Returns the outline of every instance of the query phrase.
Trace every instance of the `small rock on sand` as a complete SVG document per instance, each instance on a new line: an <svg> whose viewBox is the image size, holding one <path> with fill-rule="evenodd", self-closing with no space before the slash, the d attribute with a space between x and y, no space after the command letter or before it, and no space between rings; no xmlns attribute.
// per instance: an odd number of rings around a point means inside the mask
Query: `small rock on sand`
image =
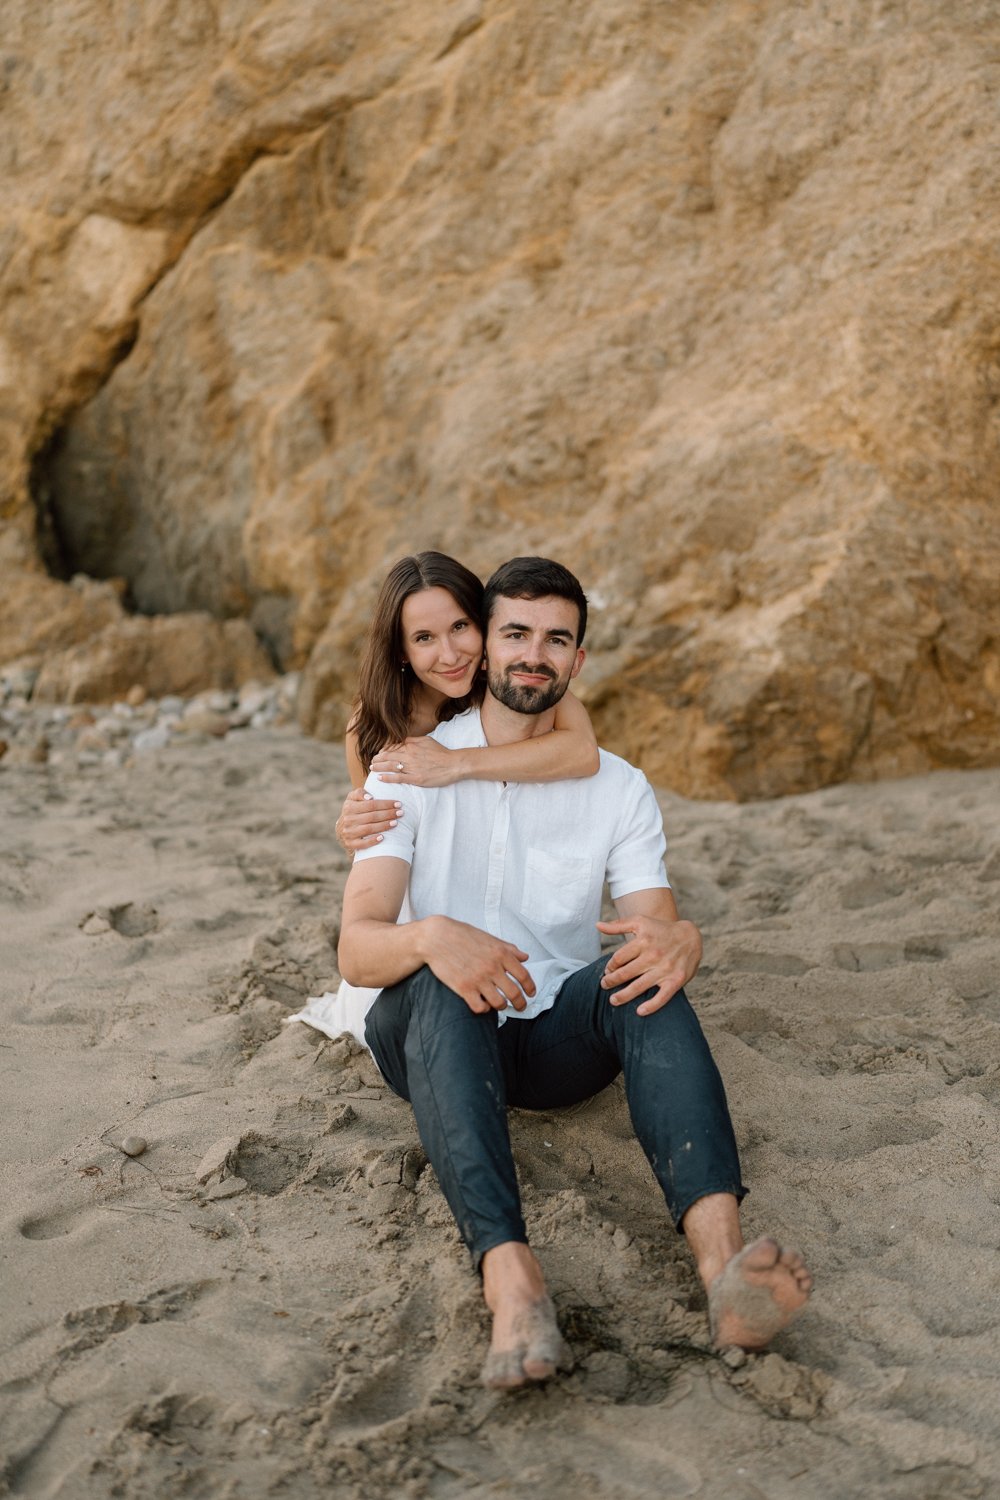
<svg viewBox="0 0 1000 1500"><path fill-rule="evenodd" d="M184 732L192 734L202 734L213 737L222 738L227 734L230 727L229 719L225 714L202 708L197 708L184 715L180 727Z"/></svg>
<svg viewBox="0 0 1000 1500"><path fill-rule="evenodd" d="M145 1138L137 1135L126 1137L121 1143L121 1149L124 1154L130 1157L138 1157L146 1151L148 1143Z"/></svg>
<svg viewBox="0 0 1000 1500"><path fill-rule="evenodd" d="M328 1123L323 1133L329 1135L345 1128L357 1118L357 1113L349 1103L344 1102L335 1106L331 1111Z"/></svg>
<svg viewBox="0 0 1000 1500"><path fill-rule="evenodd" d="M133 742L133 748L138 752L142 753L162 749L166 747L170 739L169 727L163 724L158 724L137 734Z"/></svg>

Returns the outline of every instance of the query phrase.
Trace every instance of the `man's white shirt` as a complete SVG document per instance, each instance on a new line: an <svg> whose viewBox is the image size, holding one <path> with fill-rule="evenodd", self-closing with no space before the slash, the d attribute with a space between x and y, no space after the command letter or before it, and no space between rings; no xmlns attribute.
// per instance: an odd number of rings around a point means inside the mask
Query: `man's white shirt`
<svg viewBox="0 0 1000 1500"><path fill-rule="evenodd" d="M370 775L365 788L376 799L394 795L404 808L396 827L386 832L380 845L357 852L355 860L395 856L411 865L408 895L399 921L444 915L480 928L525 950L537 993L520 1013L508 1007L499 1017L528 1019L551 1007L565 978L600 956L599 921L605 877L613 900L640 890L670 887L664 864L665 842L659 808L645 776L621 758L601 750L599 772L588 778L542 783L511 783L465 780L440 788L385 784ZM473 709L438 726L432 736L449 749L486 746L479 711Z"/></svg>

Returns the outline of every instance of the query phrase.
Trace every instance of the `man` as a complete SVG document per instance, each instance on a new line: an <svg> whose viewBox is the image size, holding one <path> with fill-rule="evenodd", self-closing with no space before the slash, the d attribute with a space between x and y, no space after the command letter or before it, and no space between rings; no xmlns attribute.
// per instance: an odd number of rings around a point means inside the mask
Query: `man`
<svg viewBox="0 0 1000 1500"><path fill-rule="evenodd" d="M737 1207L744 1191L722 1081L682 988L701 962L701 936L691 923L680 920L663 865L664 839L655 797L641 773L602 750L600 771L590 779L539 785L465 781L441 788L396 787L404 813L380 845L358 853L345 892L339 962L348 982L383 989L368 1016L366 1038L392 1089L412 1103L422 1142L481 1276L494 1327L483 1382L498 1389L547 1378L568 1359L538 1261L528 1246L507 1130L506 1106L551 1109L590 1098L623 1070L631 1117L675 1223L685 1232L707 1292L716 1345L761 1348L805 1303L813 1282L800 1257L766 1238L743 1247ZM555 705L583 665L587 603L577 579L558 563L520 557L498 569L485 588L487 692L482 707L439 726L434 736L447 746L505 743L551 731ZM628 935L611 957L601 958L599 932ZM599 922L605 875L619 917ZM407 921L396 922L407 899Z"/></svg>

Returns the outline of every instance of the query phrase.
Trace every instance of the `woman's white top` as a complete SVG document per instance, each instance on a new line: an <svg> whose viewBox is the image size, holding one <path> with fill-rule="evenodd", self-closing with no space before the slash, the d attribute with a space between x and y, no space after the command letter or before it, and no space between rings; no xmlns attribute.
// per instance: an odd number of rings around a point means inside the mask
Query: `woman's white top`
<svg viewBox="0 0 1000 1500"><path fill-rule="evenodd" d="M342 981L336 994L327 991L322 996L310 998L303 1009L287 1019L291 1021L301 1021L335 1039L346 1032L363 1046L367 1046L364 1031L366 1016L381 990L356 987Z"/></svg>

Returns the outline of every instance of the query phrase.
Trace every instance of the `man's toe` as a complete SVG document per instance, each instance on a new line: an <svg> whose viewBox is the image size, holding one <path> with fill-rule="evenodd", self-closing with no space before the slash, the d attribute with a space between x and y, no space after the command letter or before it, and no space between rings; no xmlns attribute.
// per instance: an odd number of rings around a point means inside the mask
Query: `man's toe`
<svg viewBox="0 0 1000 1500"><path fill-rule="evenodd" d="M490 1350L481 1372L481 1382L485 1387L495 1389L510 1389L525 1384L527 1377L524 1366L524 1349L510 1350Z"/></svg>
<svg viewBox="0 0 1000 1500"><path fill-rule="evenodd" d="M739 1264L745 1271L767 1271L773 1269L780 1261L782 1254L781 1247L773 1238L766 1236L754 1241L750 1244L734 1258L734 1262Z"/></svg>

